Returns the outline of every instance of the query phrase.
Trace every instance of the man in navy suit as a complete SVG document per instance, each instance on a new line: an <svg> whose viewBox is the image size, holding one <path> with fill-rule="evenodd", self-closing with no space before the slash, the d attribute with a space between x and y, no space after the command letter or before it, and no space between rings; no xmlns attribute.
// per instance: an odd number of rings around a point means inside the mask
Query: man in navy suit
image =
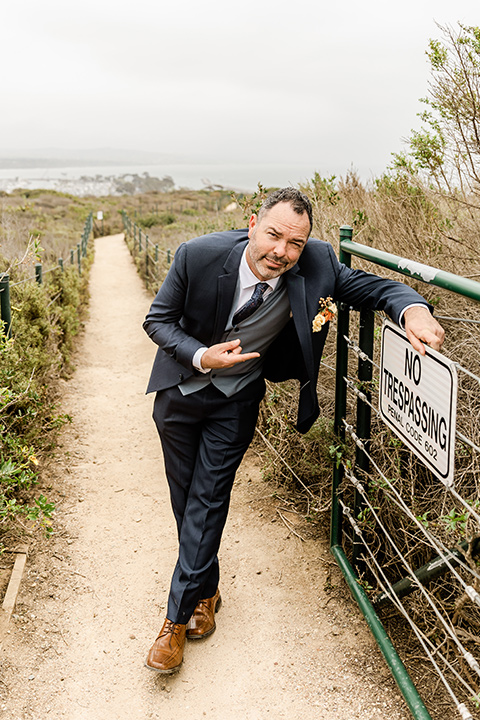
<svg viewBox="0 0 480 720"><path fill-rule="evenodd" d="M312 322L319 309L319 299L330 297L356 307L367 307L385 311L396 323L403 324L412 346L423 355L425 343L439 350L445 335L424 299L404 284L340 265L330 244L309 238L312 227L312 207L307 197L293 187L272 192L256 215L251 216L248 230L213 233L182 244L145 320L144 328L158 348L147 392L155 392L154 417L161 440L179 541L179 552L171 583L166 620L146 659L146 666L164 674L177 671L182 663L185 640L203 638L215 631L215 613L220 606L218 552L236 470L253 437L259 405L265 390L264 378L277 381L295 377L300 383L297 429L305 433L319 415L316 387L320 361L328 329L327 322L320 332L312 332Z"/></svg>

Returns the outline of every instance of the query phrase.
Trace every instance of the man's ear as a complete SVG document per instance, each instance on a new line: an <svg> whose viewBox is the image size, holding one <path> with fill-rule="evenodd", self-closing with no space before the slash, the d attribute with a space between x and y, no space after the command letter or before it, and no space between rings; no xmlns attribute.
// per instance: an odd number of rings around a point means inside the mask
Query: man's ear
<svg viewBox="0 0 480 720"><path fill-rule="evenodd" d="M258 219L256 214L252 214L249 221L249 230L248 235L249 239L251 236L251 234L254 228L257 223L257 219Z"/></svg>

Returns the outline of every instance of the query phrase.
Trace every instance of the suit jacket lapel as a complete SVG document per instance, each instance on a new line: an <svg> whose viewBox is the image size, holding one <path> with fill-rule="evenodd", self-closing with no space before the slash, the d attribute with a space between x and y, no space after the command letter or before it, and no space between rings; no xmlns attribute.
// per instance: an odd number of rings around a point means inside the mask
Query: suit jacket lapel
<svg viewBox="0 0 480 720"><path fill-rule="evenodd" d="M304 277L298 274L298 266L295 266L285 274L285 278L287 285L287 289L295 327L300 342L305 364L309 377L313 377L314 373L314 364L313 347L311 333L311 328L307 312L305 282Z"/></svg>
<svg viewBox="0 0 480 720"><path fill-rule="evenodd" d="M228 255L224 265L225 274L218 276L217 281L217 303L215 319L213 328L212 343L216 343L220 342L224 332L233 301L238 277L238 269L243 252L249 240L245 240L236 244Z"/></svg>

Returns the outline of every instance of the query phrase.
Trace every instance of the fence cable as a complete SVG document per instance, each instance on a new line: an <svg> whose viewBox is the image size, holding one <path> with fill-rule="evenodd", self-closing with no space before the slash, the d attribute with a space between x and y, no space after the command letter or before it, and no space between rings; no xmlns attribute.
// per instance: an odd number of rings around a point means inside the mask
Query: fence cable
<svg viewBox="0 0 480 720"><path fill-rule="evenodd" d="M354 441L363 451L389 488L396 497L401 508L407 516L420 530L434 548L464 589L472 601L480 606L480 594L471 586L466 584L450 561L450 557L442 551L441 544L423 525L413 513L403 499L401 495L391 482L381 470L373 458L365 448L364 444L353 431L353 427L344 421L345 428ZM477 662L476 672L480 675L480 667ZM469 571L474 574L472 570Z"/></svg>
<svg viewBox="0 0 480 720"><path fill-rule="evenodd" d="M10 288L18 286L28 282L36 281L36 280L35 276L31 277L28 277L14 283L12 283L10 284Z"/></svg>
<svg viewBox="0 0 480 720"><path fill-rule="evenodd" d="M346 476L355 488L361 494L363 499L370 509L373 516L402 563L407 570L419 590L423 595L432 609L437 618L443 626L446 633L455 644L465 660L474 671L480 676L480 666L478 662L474 657L463 645L456 634L455 630L450 621L448 622L438 609L425 588L417 579L408 561L398 547L391 535L385 527L374 507L370 501L364 487L358 479L346 469ZM458 573L455 573L459 579ZM363 538L362 532L360 535Z"/></svg>
<svg viewBox="0 0 480 720"><path fill-rule="evenodd" d="M438 553L442 560L450 560L452 556L450 549L446 547L444 543L427 531L426 536L430 543ZM457 564L461 566L464 570L472 575L475 579L480 580L480 575L472 568L463 561L460 557L456 556L455 559ZM464 589L466 593L470 596L471 587L456 573L455 568L449 564L449 566ZM346 476L352 483L356 487L355 483L360 483L359 492L365 491L361 483L353 474L350 470L346 469ZM396 499L387 493L385 495L389 500L395 504L398 509L403 509L396 500ZM389 538L392 536L386 534Z"/></svg>
<svg viewBox="0 0 480 720"><path fill-rule="evenodd" d="M379 418L380 414L376 408L369 402L365 396L354 384L351 380L344 379L348 387L352 389L354 393L370 406ZM458 559L458 564L471 573L475 577L480 581L480 575L462 561ZM387 497L401 510L404 511L403 506L398 503L395 498L386 493ZM449 549L437 537L436 541L444 551L444 552L449 553ZM370 460L370 457L363 447L362 449ZM472 510L471 506L467 505L467 510ZM461 496L459 500L462 500Z"/></svg>
<svg viewBox="0 0 480 720"><path fill-rule="evenodd" d="M344 340L346 341L350 349L354 352L359 356L361 360L368 362L378 369L381 367L366 353L351 339L347 335L343 335Z"/></svg>
<svg viewBox="0 0 480 720"><path fill-rule="evenodd" d="M476 693L453 667L440 651L433 644L414 622L401 602L400 598L396 595L392 585L386 576L381 566L376 559L375 555L364 541L363 533L352 515L349 507L345 505L341 499L338 499L344 513L352 526L355 532L361 539L371 559L370 563L366 557L367 563L370 569L377 579L383 591L389 595L397 608L407 621L412 629L449 694L454 702L462 720L474 720L466 707L464 703L460 703L449 683L436 661L427 645L428 643L433 647L435 652L475 699ZM377 569L384 579L384 583L380 580L372 565Z"/></svg>
<svg viewBox="0 0 480 720"><path fill-rule="evenodd" d="M377 407L372 404L368 399L366 395L358 388L353 380L348 378L344 376L343 378L347 387L359 398L372 409L376 416L381 419L381 415ZM456 430L456 436L464 443L468 445L477 452L480 452L480 446L477 445L460 432L461 431Z"/></svg>
<svg viewBox="0 0 480 720"><path fill-rule="evenodd" d="M466 318L462 318L446 316L435 315L435 318L438 320L454 321L458 322L462 322L472 324L480 324L480 320L475 320Z"/></svg>
<svg viewBox="0 0 480 720"><path fill-rule="evenodd" d="M304 483L289 465L284 459L278 452L266 437L257 426L256 431L261 437L269 448L281 461L285 465L295 478L312 498L317 499L315 495L312 492Z"/></svg>
<svg viewBox="0 0 480 720"><path fill-rule="evenodd" d="M480 377L473 373L469 370L460 365L459 363L455 362L454 364L458 371L459 370L460 370L477 381L480 385Z"/></svg>

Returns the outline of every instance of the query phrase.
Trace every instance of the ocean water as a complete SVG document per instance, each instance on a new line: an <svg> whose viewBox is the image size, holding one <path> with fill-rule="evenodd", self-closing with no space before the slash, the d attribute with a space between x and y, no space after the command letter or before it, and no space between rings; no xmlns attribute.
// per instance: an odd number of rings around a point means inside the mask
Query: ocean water
<svg viewBox="0 0 480 720"><path fill-rule="evenodd" d="M146 173L153 177L171 176L176 188L186 188L198 190L212 184L239 191L251 192L256 189L259 182L266 187L296 185L310 179L318 168L304 164L293 165L269 164L224 165L220 164L203 165L194 164L163 165L120 165L50 168L28 168L0 169L0 190L8 192L20 187L27 189L45 188L68 192L79 195L110 195L113 187L112 178L135 173L139 175Z"/></svg>

